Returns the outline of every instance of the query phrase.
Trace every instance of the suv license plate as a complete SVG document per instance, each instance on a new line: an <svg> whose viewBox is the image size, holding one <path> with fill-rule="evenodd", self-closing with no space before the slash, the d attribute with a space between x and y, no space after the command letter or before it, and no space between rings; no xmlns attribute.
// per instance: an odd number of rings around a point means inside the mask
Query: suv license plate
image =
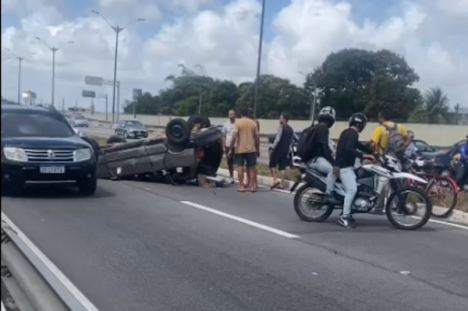
<svg viewBox="0 0 468 311"><path fill-rule="evenodd" d="M44 167L40 167L40 173L45 174L64 174L65 172L65 167L63 166L42 166Z"/></svg>

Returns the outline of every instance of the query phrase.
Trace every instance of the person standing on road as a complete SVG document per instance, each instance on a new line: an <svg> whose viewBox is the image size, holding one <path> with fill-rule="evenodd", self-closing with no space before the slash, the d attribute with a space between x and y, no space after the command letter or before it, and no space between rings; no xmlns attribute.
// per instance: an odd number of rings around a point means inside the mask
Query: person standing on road
<svg viewBox="0 0 468 311"><path fill-rule="evenodd" d="M288 125L289 118L284 112L280 117L279 121L280 123L275 139L272 146L270 150L270 155L269 166L273 179L273 184L270 189L278 188L283 189L285 180L286 167L289 161L288 156L293 138L294 134L293 129ZM277 169L281 174L281 182L278 182Z"/></svg>
<svg viewBox="0 0 468 311"><path fill-rule="evenodd" d="M248 118L249 118L255 122L257 126L258 133L260 133L260 124L258 120L255 116L253 108L248 107ZM246 176L245 179L246 180L245 187L248 188L250 184L250 177L248 176L247 169L245 169L246 174L244 175Z"/></svg>
<svg viewBox="0 0 468 311"><path fill-rule="evenodd" d="M234 125L234 129L230 146L229 156L234 156L234 163L237 168L237 171L239 179L239 192L245 192L244 175L244 167L246 167L249 178L249 190L255 193L258 189L256 164L257 166L257 158L260 154L259 149L259 135L256 122L252 120L248 117L248 110L246 109L240 111L242 117L236 121Z"/></svg>
<svg viewBox="0 0 468 311"><path fill-rule="evenodd" d="M230 147L234 130L234 125L236 121L236 114L234 110L230 110L228 114L229 121L227 122L223 125L223 145L225 149L225 151L226 159L230 177L230 180L227 182L234 183L233 166L234 162L234 158L233 156L229 157L230 151Z"/></svg>
<svg viewBox="0 0 468 311"><path fill-rule="evenodd" d="M463 190L468 182L468 134L466 137L466 142L460 146L460 157L458 165L457 176L457 183L460 189Z"/></svg>
<svg viewBox="0 0 468 311"><path fill-rule="evenodd" d="M404 154L411 142L411 139L407 131L403 126L392 121L392 117L389 111L384 110L379 113L379 121L381 125L376 128L371 138L371 144L375 153L382 156L387 155L395 156L400 162L401 169L403 168L404 162ZM380 196L376 205L372 213L377 214L383 214L386 193L388 188L383 180L380 180L378 188Z"/></svg>

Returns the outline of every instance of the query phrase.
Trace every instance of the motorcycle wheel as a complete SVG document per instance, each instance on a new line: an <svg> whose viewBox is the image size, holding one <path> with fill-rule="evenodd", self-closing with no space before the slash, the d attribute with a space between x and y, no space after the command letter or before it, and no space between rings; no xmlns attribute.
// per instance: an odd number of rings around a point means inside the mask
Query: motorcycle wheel
<svg viewBox="0 0 468 311"><path fill-rule="evenodd" d="M310 185L306 184L298 189L295 194L294 199L294 210L301 220L308 222L322 222L329 218L332 213L334 209L334 205L327 205L327 208L323 210L324 212L315 216L311 216L305 213L301 207L302 203L302 198L307 191L308 190L317 189ZM309 202L314 206L320 207L321 206L314 202ZM320 200L323 194L318 194L317 196Z"/></svg>
<svg viewBox="0 0 468 311"><path fill-rule="evenodd" d="M415 230L419 229L425 225L429 220L431 216L433 207L432 202L427 193L423 190L419 188L411 186L400 187L397 191L392 191L387 201L385 210L386 216L390 223L396 228L402 230ZM401 194L403 198L406 197L408 193L415 193L424 199L425 209L425 213L421 216L414 216L417 220L419 217L419 222L413 225L405 225L400 223L394 216L393 202L397 199L397 194Z"/></svg>

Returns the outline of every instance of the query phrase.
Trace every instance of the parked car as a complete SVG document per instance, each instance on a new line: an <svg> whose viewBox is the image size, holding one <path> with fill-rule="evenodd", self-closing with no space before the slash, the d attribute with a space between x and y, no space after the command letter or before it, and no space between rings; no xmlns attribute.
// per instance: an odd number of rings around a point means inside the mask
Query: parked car
<svg viewBox="0 0 468 311"><path fill-rule="evenodd" d="M131 139L146 138L148 137L148 133L146 127L140 121L136 120L121 120L123 121L119 121L115 130L115 134L119 136L125 137L127 139Z"/></svg>
<svg viewBox="0 0 468 311"><path fill-rule="evenodd" d="M1 167L1 173L2 193L20 193L24 186L29 183L54 183L61 182L68 183L72 181L76 184L83 195L92 195L96 192L97 182L96 172L97 164L93 146L78 136L75 131L66 120L54 107L46 108L29 106L9 105L3 105L1 112L2 121L1 126L2 130L1 143L2 150Z"/></svg>
<svg viewBox="0 0 468 311"><path fill-rule="evenodd" d="M83 116L79 114L75 114L70 117L70 124L74 127L89 127L89 123L87 119Z"/></svg>
<svg viewBox="0 0 468 311"><path fill-rule="evenodd" d="M432 159L441 153L438 149L430 145L424 141L423 140L413 139L412 141L418 149L418 153L425 158L430 159Z"/></svg>
<svg viewBox="0 0 468 311"><path fill-rule="evenodd" d="M184 183L194 180L198 174L207 175L208 179L217 183L222 183L223 179L215 176L223 158L222 131L217 126L211 126L208 118L196 116L186 121L182 119L173 119L167 124L165 132L166 138L147 139L125 143L120 143L100 151L98 167L98 177L105 179L124 179L143 176L159 179L163 179L172 184ZM198 131L193 129L201 127Z"/></svg>
<svg viewBox="0 0 468 311"><path fill-rule="evenodd" d="M460 153L460 146L466 142L466 140L462 140L457 143L453 145L451 149L446 152L438 154L438 155L434 157L433 164L437 169L437 170L440 174L447 175L451 176L454 175L454 171L453 160L456 155Z"/></svg>

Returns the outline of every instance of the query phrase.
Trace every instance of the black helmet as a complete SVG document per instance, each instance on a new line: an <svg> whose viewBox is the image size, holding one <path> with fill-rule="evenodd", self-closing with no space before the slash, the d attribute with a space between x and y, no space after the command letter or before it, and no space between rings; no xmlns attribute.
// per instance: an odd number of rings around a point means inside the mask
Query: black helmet
<svg viewBox="0 0 468 311"><path fill-rule="evenodd" d="M356 113L352 115L349 120L349 125L350 127L353 126L358 128L360 133L361 132L362 132L366 126L367 124L367 118L365 114L363 113Z"/></svg>
<svg viewBox="0 0 468 311"><path fill-rule="evenodd" d="M329 123L329 127L331 128L335 122L336 114L335 109L329 106L322 108L318 115L318 121L319 123L323 122L327 122Z"/></svg>

